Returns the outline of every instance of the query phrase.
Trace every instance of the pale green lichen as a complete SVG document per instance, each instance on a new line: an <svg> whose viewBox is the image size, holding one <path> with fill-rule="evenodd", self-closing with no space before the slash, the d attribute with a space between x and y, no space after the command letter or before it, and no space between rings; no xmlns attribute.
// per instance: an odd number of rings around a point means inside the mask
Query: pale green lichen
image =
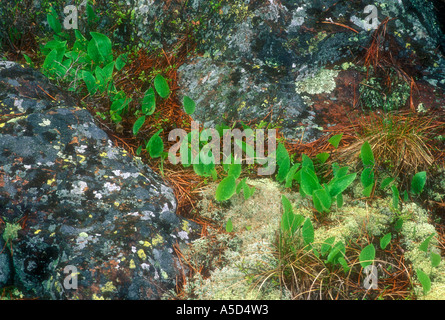
<svg viewBox="0 0 445 320"><path fill-rule="evenodd" d="M272 241L281 219L281 195L282 191L279 185L270 179L259 179L257 180L247 180L248 185L256 187L255 193L248 200L244 200L243 195L234 195L231 200L230 208L223 210L214 204L210 205L214 196L216 186L212 185L203 193L203 200L200 204L200 211L206 216L225 224L229 218L233 221L234 231L230 234L222 234L210 231L209 237L195 240L186 253L187 260L195 266L213 267L210 277L203 279L199 274L188 280L184 290L197 299L260 299L265 300L290 298L289 293L277 284L267 280L261 288L254 284L258 276L265 267L269 268L276 262L274 258ZM225 252L212 260L207 252Z"/></svg>
<svg viewBox="0 0 445 320"><path fill-rule="evenodd" d="M430 276L432 287L428 294L424 295L415 274L413 279L414 293L420 299L445 299L445 262L443 258L439 266L432 268L430 258L430 252L441 253L437 248L437 239L432 239L427 253L420 251L418 247L429 235L436 232L434 227L430 222L430 213L415 203L402 203L400 212L392 208L392 197L388 196L370 201L363 200L359 184L356 191L359 201L353 191L352 196L344 195L344 207L338 208L334 204L321 225L313 218L312 203L310 197L302 198L299 193L284 188L270 179L247 180L247 183L257 189L252 197L246 200L240 195L235 195L221 207L214 199L216 184L210 185L203 192L202 200L198 206L201 214L223 226L231 219L233 226L233 233L223 233L210 229L207 236L194 241L183 254L194 269L203 268L210 271L210 276L205 278L198 273L187 279L184 291L191 299L292 299L290 292L282 288L273 276L264 282L264 272L271 274L276 270L278 262L274 250L274 240L279 229L282 213L281 198L283 194L291 201L295 214L300 214L311 219L315 229L314 248L319 250L322 243L330 237L335 237L335 242L341 241L347 246L352 243L364 246L369 244L369 239L377 240L386 234L393 231L394 222L401 217L404 221L403 227L399 234L402 246L406 250L404 256L406 262L411 264L413 270L420 268ZM210 258L208 252L217 252L216 256Z"/></svg>
<svg viewBox="0 0 445 320"><path fill-rule="evenodd" d="M338 75L339 71L326 69L322 69L312 77L310 77L301 81L296 81L296 92L300 94L303 93L313 94L330 93L335 89L336 85L335 79Z"/></svg>
<svg viewBox="0 0 445 320"><path fill-rule="evenodd" d="M427 211L414 203L410 203L405 205L402 210L401 215L409 219L403 223L401 232L402 236L402 242L407 251L404 254L405 259L412 265L413 270L420 269L428 275L431 281L431 290L426 294L423 293L423 288L418 282L414 282L414 291L418 300L441 300L445 299L445 265L443 258L438 267L432 267L430 257L431 251L439 255L441 251L437 248L438 242L435 236L431 239L426 252L422 251L419 247L425 239L432 235L437 235L435 227L429 222L430 218Z"/></svg>

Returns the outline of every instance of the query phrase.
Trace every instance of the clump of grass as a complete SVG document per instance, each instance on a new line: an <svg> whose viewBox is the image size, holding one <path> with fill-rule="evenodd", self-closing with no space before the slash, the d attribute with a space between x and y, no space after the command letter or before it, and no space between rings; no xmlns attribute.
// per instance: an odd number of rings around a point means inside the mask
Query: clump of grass
<svg viewBox="0 0 445 320"><path fill-rule="evenodd" d="M427 170L432 166L435 161L433 139L438 126L435 122L433 117L409 114L395 113L375 114L375 113L363 118L359 124L360 130L357 135L359 139L348 147L342 150L339 156L342 160L349 162L348 159L354 159L353 165L359 165L359 160L360 149L364 141L368 141L372 149L376 162L375 167L388 172L394 177L398 177L402 179L422 170Z"/></svg>
<svg viewBox="0 0 445 320"><path fill-rule="evenodd" d="M294 299L308 299L311 293L317 286L317 276L323 273L323 263L314 255L312 251L307 249L299 235L292 236L287 233L279 232L275 241L275 254L277 262L276 268L268 272L269 276L274 276L278 278L281 285L287 288L292 294Z"/></svg>

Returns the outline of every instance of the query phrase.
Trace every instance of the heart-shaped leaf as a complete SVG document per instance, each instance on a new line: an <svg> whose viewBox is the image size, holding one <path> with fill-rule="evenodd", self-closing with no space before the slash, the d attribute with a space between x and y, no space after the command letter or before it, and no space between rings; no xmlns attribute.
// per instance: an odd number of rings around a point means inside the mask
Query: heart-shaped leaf
<svg viewBox="0 0 445 320"><path fill-rule="evenodd" d="M388 177L384 179L381 184L380 187L381 190L385 189L390 183L394 181L394 178L390 177Z"/></svg>
<svg viewBox="0 0 445 320"><path fill-rule="evenodd" d="M441 255L433 252L431 252L430 257L432 267L434 268L438 266L439 266L439 265L441 261Z"/></svg>
<svg viewBox="0 0 445 320"><path fill-rule="evenodd" d="M146 92L142 101L142 103L141 108L143 113L148 116L148 115L152 115L154 113L156 106L156 102L154 89L153 88L149 88Z"/></svg>
<svg viewBox="0 0 445 320"><path fill-rule="evenodd" d="M353 173L339 178L334 178L330 181L328 185L329 193L331 197L334 197L342 193L349 187L352 182L356 179L357 173Z"/></svg>
<svg viewBox="0 0 445 320"><path fill-rule="evenodd" d="M161 129L151 137L147 144L147 148L151 157L153 158L157 158L161 156L164 149L164 144L162 140L159 136L159 135L162 130L163 129Z"/></svg>
<svg viewBox="0 0 445 320"><path fill-rule="evenodd" d="M231 219L229 218L226 224L226 232L231 233L233 230L233 224Z"/></svg>
<svg viewBox="0 0 445 320"><path fill-rule="evenodd" d="M183 105L186 112L186 113L190 115L194 113L196 106L195 102L190 98L188 96L184 96L183 101Z"/></svg>
<svg viewBox="0 0 445 320"><path fill-rule="evenodd" d="M382 250L386 250L385 249L388 245L390 242L392 237L391 233L387 233L387 234L383 236L380 240L380 246Z"/></svg>
<svg viewBox="0 0 445 320"><path fill-rule="evenodd" d="M317 190L321 189L321 185L320 185L316 176L314 172L308 168L303 168L301 171L301 180L300 187L304 192L304 193L308 195L312 195L315 190Z"/></svg>
<svg viewBox="0 0 445 320"><path fill-rule="evenodd" d="M165 99L166 98L170 95L170 89L168 84L166 80L162 75L159 74L155 77L154 82L154 86L156 90L156 91L161 97Z"/></svg>
<svg viewBox="0 0 445 320"><path fill-rule="evenodd" d="M304 223L302 229L302 234L305 245L306 245L310 244L314 242L314 228L310 219L308 218L307 218Z"/></svg>
<svg viewBox="0 0 445 320"><path fill-rule="evenodd" d="M425 272L420 269L416 269L416 273L419 280L423 288L424 295L425 294L426 294L430 291L431 287L431 281L429 277Z"/></svg>
<svg viewBox="0 0 445 320"><path fill-rule="evenodd" d="M146 118L145 116L140 116L135 122L133 126L133 134L136 135L145 122Z"/></svg>
<svg viewBox="0 0 445 320"><path fill-rule="evenodd" d="M96 32L90 32L92 38L88 44L88 49L87 47L88 54L95 63L99 65L103 63L109 63L113 59L112 54L112 44L110 39L106 35Z"/></svg>
<svg viewBox="0 0 445 320"><path fill-rule="evenodd" d="M364 268L367 266L372 264L375 258L375 248L373 244L369 244L369 245L362 249L362 250L359 256L359 260L362 267Z"/></svg>
<svg viewBox="0 0 445 320"><path fill-rule="evenodd" d="M425 170L414 175L411 182L411 192L416 195L420 194L422 192L426 182L426 174Z"/></svg>
<svg viewBox="0 0 445 320"><path fill-rule="evenodd" d="M328 253L333 247L334 242L335 240L335 236L332 236L324 241L321 247L321 254L324 255Z"/></svg>
<svg viewBox="0 0 445 320"><path fill-rule="evenodd" d="M52 30L57 34L61 33L62 27L62 26L59 20L58 21L58 16L54 8L51 5L50 11L52 11L48 14L47 15L47 21Z"/></svg>
<svg viewBox="0 0 445 320"><path fill-rule="evenodd" d="M323 188L316 190L314 190L313 195L313 201L315 209L321 213L325 212L329 212L332 203L332 199L328 192Z"/></svg>
<svg viewBox="0 0 445 320"><path fill-rule="evenodd" d="M225 178L219 183L217 188L215 197L217 201L225 201L231 198L234 193L235 193L236 187L236 179L231 175L230 175Z"/></svg>
<svg viewBox="0 0 445 320"><path fill-rule="evenodd" d="M316 155L317 159L322 163L325 163L329 157L330 156L329 153L325 152L321 153L320 153Z"/></svg>
<svg viewBox="0 0 445 320"><path fill-rule="evenodd" d="M334 148L338 148L339 143L342 138L343 134L339 134L332 136L328 141L330 144L334 146Z"/></svg>
<svg viewBox="0 0 445 320"><path fill-rule="evenodd" d="M366 166L370 167L374 166L375 162L374 156L370 145L367 140L362 146L360 155L363 165Z"/></svg>

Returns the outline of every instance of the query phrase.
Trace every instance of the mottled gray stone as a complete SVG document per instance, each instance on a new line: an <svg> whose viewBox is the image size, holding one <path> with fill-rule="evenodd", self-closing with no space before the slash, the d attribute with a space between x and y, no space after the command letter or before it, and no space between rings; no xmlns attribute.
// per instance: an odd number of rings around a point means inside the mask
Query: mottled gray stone
<svg viewBox="0 0 445 320"><path fill-rule="evenodd" d="M35 71L12 63L0 63L0 83L3 87L1 103L3 115L7 115L7 119L0 128L0 217L5 223L14 224L26 221L24 229L19 231L17 239L12 240L13 254L7 249L0 257L0 287L8 283L14 285L28 297L52 299L159 299L163 292L174 288L181 269L173 250L174 244L188 242L192 237L193 223L184 224L184 220L176 215L176 200L172 190L146 165L135 159L122 149L115 146L105 133L97 127L89 112L62 98L64 94L50 84ZM77 290L65 287L65 266L74 266L79 273ZM54 102L33 89L39 86L61 99ZM18 110L26 102L30 102L24 110ZM191 236L183 238L183 231ZM1 232L5 225L0 225Z"/></svg>

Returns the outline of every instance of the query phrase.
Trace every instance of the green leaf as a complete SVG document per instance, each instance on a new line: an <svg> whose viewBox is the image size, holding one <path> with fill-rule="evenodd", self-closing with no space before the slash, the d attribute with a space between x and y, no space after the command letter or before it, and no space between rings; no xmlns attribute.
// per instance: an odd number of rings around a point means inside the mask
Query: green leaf
<svg viewBox="0 0 445 320"><path fill-rule="evenodd" d="M133 134L136 136L140 129L142 127L145 122L146 118L145 116L140 116L135 122L133 126Z"/></svg>
<svg viewBox="0 0 445 320"><path fill-rule="evenodd" d="M382 182L380 186L381 191L382 190L386 188L390 183L394 181L394 178L390 177L386 178L385 178Z"/></svg>
<svg viewBox="0 0 445 320"><path fill-rule="evenodd" d="M282 195L282 204L284 212L283 213L281 220L281 228L283 232L288 232L292 235L303 222L305 218L301 215L295 215L292 208L292 205L288 199L285 195Z"/></svg>
<svg viewBox="0 0 445 320"><path fill-rule="evenodd" d="M54 49L47 55L41 68L47 72L47 74L52 75L55 73L55 65L58 58L58 55L57 50Z"/></svg>
<svg viewBox="0 0 445 320"><path fill-rule="evenodd" d="M156 102L154 89L153 88L149 88L146 92L143 98L141 108L143 113L148 116L148 115L152 115L154 113L156 106Z"/></svg>
<svg viewBox="0 0 445 320"><path fill-rule="evenodd" d="M409 195L407 191L408 190L404 190L403 196L403 200L404 202L408 202L409 200Z"/></svg>
<svg viewBox="0 0 445 320"><path fill-rule="evenodd" d="M344 256L346 250L345 246L343 242L340 241L336 243L329 253L329 254L327 258L326 263L333 263L333 264L337 263L339 258Z"/></svg>
<svg viewBox="0 0 445 320"><path fill-rule="evenodd" d="M314 190L313 195L313 201L315 209L321 213L325 212L329 212L332 203L332 199L328 192L325 189L321 188L323 189Z"/></svg>
<svg viewBox="0 0 445 320"><path fill-rule="evenodd" d="M190 115L194 113L196 106L195 102L190 98L188 96L184 96L183 101L183 105L186 112L186 113Z"/></svg>
<svg viewBox="0 0 445 320"><path fill-rule="evenodd" d="M252 196L256 189L255 187L251 187L251 188L246 184L244 184L243 189L243 191L244 199L247 200Z"/></svg>
<svg viewBox="0 0 445 320"><path fill-rule="evenodd" d="M90 25L98 21L99 18L97 16L92 6L88 3L87 6L86 10L87 16L87 21Z"/></svg>
<svg viewBox="0 0 445 320"><path fill-rule="evenodd" d="M321 153L320 153L316 155L316 157L321 163L325 163L329 157L330 156L329 153L325 152Z"/></svg>
<svg viewBox="0 0 445 320"><path fill-rule="evenodd" d="M398 189L394 184L393 186L392 184L391 189L393 193L392 198L392 204L395 209L398 209L399 205L399 193Z"/></svg>
<svg viewBox="0 0 445 320"><path fill-rule="evenodd" d="M138 155L140 155L142 151L142 147L144 146L140 145L136 151L136 155L140 156Z"/></svg>
<svg viewBox="0 0 445 320"><path fill-rule="evenodd" d="M368 166L370 167L374 166L375 162L374 156L370 145L367 141L362 145L360 155L362 162L364 166Z"/></svg>
<svg viewBox="0 0 445 320"><path fill-rule="evenodd" d="M347 175L349 170L349 167L345 166L340 168L338 165L338 164L335 163L332 165L333 169L333 173L335 178L341 178Z"/></svg>
<svg viewBox="0 0 445 320"><path fill-rule="evenodd" d="M334 146L334 148L338 148L339 142L341 141L343 134L339 134L332 136L328 141L330 144Z"/></svg>
<svg viewBox="0 0 445 320"><path fill-rule="evenodd" d="M225 201L231 198L235 192L236 186L236 182L235 178L231 175L230 175L225 178L219 183L216 191L216 195L215 197L217 201Z"/></svg>
<svg viewBox="0 0 445 320"><path fill-rule="evenodd" d="M57 34L61 33L62 27L62 26L59 20L58 21L58 16L54 8L52 6L50 9L51 13L47 14L47 21L52 30Z"/></svg>
<svg viewBox="0 0 445 320"><path fill-rule="evenodd" d="M246 185L246 182L247 178L248 177L244 178L237 184L236 191L235 189L236 194L239 194L241 191L242 190L244 189L244 185Z"/></svg>
<svg viewBox="0 0 445 320"><path fill-rule="evenodd" d="M362 249L362 250L359 256L359 260L362 267L364 268L367 266L372 264L375 258L375 248L373 244L369 244L369 245Z"/></svg>
<svg viewBox="0 0 445 320"><path fill-rule="evenodd" d="M281 183L282 182L285 180L290 170L290 159L288 155L287 157L281 160L282 161L278 163L279 168L278 171L276 178L277 181Z"/></svg>
<svg viewBox="0 0 445 320"><path fill-rule="evenodd" d="M403 218L399 218L395 223L394 227L395 231L399 232L400 231L401 231L404 221Z"/></svg>
<svg viewBox="0 0 445 320"><path fill-rule="evenodd" d="M276 149L276 162L279 163L284 159L289 157L289 156L288 152L283 143L279 143Z"/></svg>
<svg viewBox="0 0 445 320"><path fill-rule="evenodd" d="M302 227L302 234L305 245L308 245L314 242L314 229L311 220L308 218L307 218L304 223Z"/></svg>
<svg viewBox="0 0 445 320"><path fill-rule="evenodd" d="M426 252L427 252L429 244L431 240L434 236L435 234L433 233L424 240L419 247L419 250Z"/></svg>
<svg viewBox="0 0 445 320"><path fill-rule="evenodd" d="M430 291L431 287L431 281L428 275L420 269L416 269L416 273L419 280L423 288L423 291L425 295Z"/></svg>
<svg viewBox="0 0 445 320"><path fill-rule="evenodd" d="M98 86L96 83L96 79L92 73L88 71L84 70L82 73L82 77L86 85L88 91L90 95L94 95L96 93ZM111 109L113 109L112 106Z"/></svg>
<svg viewBox="0 0 445 320"><path fill-rule="evenodd" d="M380 240L380 248L384 251L390 242L392 237L391 233L387 233L387 234L383 236Z"/></svg>
<svg viewBox="0 0 445 320"><path fill-rule="evenodd" d="M343 271L346 273L348 273L350 269L351 269L347 263L347 261L343 258L345 257L339 257L338 259L338 263L343 267Z"/></svg>
<svg viewBox="0 0 445 320"><path fill-rule="evenodd" d="M411 182L411 192L416 195L418 195L422 192L426 182L426 174L425 170L414 175Z"/></svg>
<svg viewBox="0 0 445 320"><path fill-rule="evenodd" d="M303 168L301 171L301 179L300 188L303 189L304 193L312 196L312 195L314 191L322 188L318 181L318 179L313 171L307 168Z"/></svg>
<svg viewBox="0 0 445 320"><path fill-rule="evenodd" d="M298 163L294 165L293 165L291 169L289 171L286 177L285 187L287 188L291 188L292 187L292 183L294 179L296 172L300 166L302 164Z"/></svg>
<svg viewBox="0 0 445 320"><path fill-rule="evenodd" d="M85 44L87 40L83 35L78 29L75 29L74 31L76 40L80 41L80 42Z"/></svg>
<svg viewBox="0 0 445 320"><path fill-rule="evenodd" d="M200 158L199 159L198 163L193 163L193 167L195 171L198 175L206 177L215 175L214 174L215 164L215 160L214 156L211 151L210 149L207 154L202 153L202 149L201 152L196 156ZM205 156L208 159L204 159Z"/></svg>
<svg viewBox="0 0 445 320"><path fill-rule="evenodd" d="M166 98L170 95L170 89L168 84L166 80L162 75L159 74L155 77L154 82L154 86L156 90L156 91L161 97L165 99Z"/></svg>
<svg viewBox="0 0 445 320"><path fill-rule="evenodd" d="M106 86L108 82L106 78L105 72L98 66L97 66L95 70L95 73L96 79L98 83L98 90L103 93L106 89Z"/></svg>
<svg viewBox="0 0 445 320"><path fill-rule="evenodd" d="M89 41L87 50L88 54L95 63L99 65L103 63L109 63L113 59L112 54L112 44L110 39L106 35L96 32L90 32L92 39Z"/></svg>
<svg viewBox="0 0 445 320"><path fill-rule="evenodd" d="M228 175L233 175L236 180L240 175L242 171L242 167L241 164L233 163L229 165Z"/></svg>
<svg viewBox="0 0 445 320"><path fill-rule="evenodd" d="M120 54L116 60L116 69L119 71L126 65L128 58L127 54Z"/></svg>
<svg viewBox="0 0 445 320"><path fill-rule="evenodd" d="M363 193L364 196L366 197L370 197L371 194L374 186L373 184L370 185L364 188Z"/></svg>
<svg viewBox="0 0 445 320"><path fill-rule="evenodd" d="M111 81L112 80L113 70L114 72L115 62L113 61L109 63L103 68L103 74L106 81L107 82Z"/></svg>
<svg viewBox="0 0 445 320"><path fill-rule="evenodd" d="M32 60L29 56L24 53L23 52L23 56L28 64L32 67L34 66L34 64Z"/></svg>
<svg viewBox="0 0 445 320"><path fill-rule="evenodd" d="M306 154L302 154L302 168L307 168L311 170L313 172L315 172L315 168L313 162Z"/></svg>
<svg viewBox="0 0 445 320"><path fill-rule="evenodd" d="M120 113L123 109L125 109L132 100L124 96L124 97L119 99L115 99L110 107L110 111L115 112L116 114L116 112Z"/></svg>
<svg viewBox="0 0 445 320"><path fill-rule="evenodd" d="M432 252L431 252L430 256L431 264L433 268L439 266L440 262L441 262L441 258L440 254L439 254Z"/></svg>
<svg viewBox="0 0 445 320"><path fill-rule="evenodd" d="M151 137L147 144L146 148L148 149L151 158L157 158L161 156L164 150L164 144L162 140L159 136L159 135L162 130L163 129L161 129Z"/></svg>
<svg viewBox="0 0 445 320"><path fill-rule="evenodd" d="M226 224L226 232L231 233L233 230L233 224L230 218L229 218Z"/></svg>
<svg viewBox="0 0 445 320"><path fill-rule="evenodd" d="M343 204L343 196L341 193L336 196L337 206L338 208L342 208Z"/></svg>
<svg viewBox="0 0 445 320"><path fill-rule="evenodd" d="M363 170L361 176L361 182L362 184L365 188L369 186L374 184L374 173L373 169L368 167Z"/></svg>
<svg viewBox="0 0 445 320"><path fill-rule="evenodd" d="M321 247L321 254L324 255L328 253L333 247L333 244L335 240L335 236L333 236L328 238L323 242L323 243Z"/></svg>
<svg viewBox="0 0 445 320"><path fill-rule="evenodd" d="M352 182L356 179L357 173L353 173L339 178L334 178L330 181L328 185L329 193L332 197L334 197L342 193L350 186Z"/></svg>
<svg viewBox="0 0 445 320"><path fill-rule="evenodd" d="M44 51L47 52L54 49L59 49L66 48L67 41L51 40L52 41L48 41L43 48Z"/></svg>

